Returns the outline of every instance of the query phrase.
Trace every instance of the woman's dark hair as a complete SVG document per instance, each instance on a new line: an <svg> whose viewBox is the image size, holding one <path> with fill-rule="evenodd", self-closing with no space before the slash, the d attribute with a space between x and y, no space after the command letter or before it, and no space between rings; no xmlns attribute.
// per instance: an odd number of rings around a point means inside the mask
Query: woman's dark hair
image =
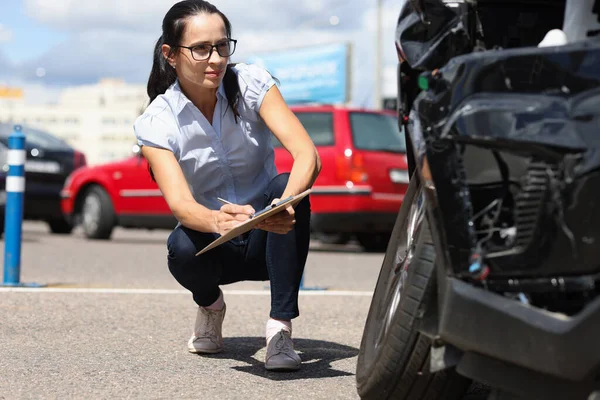
<svg viewBox="0 0 600 400"><path fill-rule="evenodd" d="M165 16L162 23L162 34L155 45L152 70L149 77L147 87L147 92L151 102L158 96L165 93L168 88L176 81L177 77L175 69L169 65L162 53L162 45L165 44L171 46L171 52L175 51L175 46L179 46L183 34L187 18L200 14L218 14L222 19L225 26L227 37L231 39L231 24L227 17L211 3L203 0L185 0L179 2L172 6ZM223 81L228 106L232 108L236 122L239 116L237 105L240 91L237 79L231 68L234 64L228 64Z"/></svg>
<svg viewBox="0 0 600 400"><path fill-rule="evenodd" d="M171 48L171 53L179 45L184 31L187 18L200 14L218 14L224 22L227 38L231 39L231 24L227 17L211 3L203 0L186 0L176 3L166 14L162 23L162 34L155 45L153 59L153 63L147 86L147 93L151 102L158 96L165 93L168 88L177 80L176 70L170 66L162 53L162 45L167 43ZM237 106L240 92L239 85L235 74L232 69L233 64L228 64L223 80L224 88L228 104L232 110L236 123L239 116ZM152 179L155 181L154 174L148 164L148 169Z"/></svg>

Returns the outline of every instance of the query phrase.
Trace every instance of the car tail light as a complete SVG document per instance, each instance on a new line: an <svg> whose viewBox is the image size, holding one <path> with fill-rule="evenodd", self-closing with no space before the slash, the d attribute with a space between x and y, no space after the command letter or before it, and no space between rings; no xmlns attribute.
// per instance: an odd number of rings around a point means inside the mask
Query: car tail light
<svg viewBox="0 0 600 400"><path fill-rule="evenodd" d="M343 154L337 156L336 161L337 178L343 181L357 183L363 183L367 181L368 175L364 168L364 157L359 153L354 153L351 149L347 149Z"/></svg>
<svg viewBox="0 0 600 400"><path fill-rule="evenodd" d="M75 150L74 153L74 170L87 165L87 161L85 156L82 152Z"/></svg>

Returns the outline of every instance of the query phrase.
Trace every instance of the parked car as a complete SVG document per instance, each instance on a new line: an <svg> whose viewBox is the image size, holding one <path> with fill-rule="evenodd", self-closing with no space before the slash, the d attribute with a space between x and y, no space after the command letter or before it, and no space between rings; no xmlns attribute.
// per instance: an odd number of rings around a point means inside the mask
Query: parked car
<svg viewBox="0 0 600 400"><path fill-rule="evenodd" d="M576 0L566 6L573 14L565 16L565 1L474 1L405 0L395 32L399 61L399 121L406 127L411 178L406 197L398 214L374 292L359 351L356 375L358 393L362 399L461 400L473 382L487 384L491 399L596 399L600 394L600 290L598 184L600 177L600 43L592 32L600 33L598 1ZM541 48L537 44L562 38L563 21L580 29L589 21L596 25L588 30L587 40Z"/></svg>
<svg viewBox="0 0 600 400"><path fill-rule="evenodd" d="M393 113L328 106L308 106L292 108L309 133L316 145L321 157L323 167L314 187L314 193L311 197L312 219L311 224L314 231L329 234L355 234L362 245L369 250L381 249L386 244L407 186L408 176L406 169L404 137L398 129ZM176 223L157 185L149 175L147 161L138 153L126 160L78 170L70 177L64 186L62 206L64 214L76 223L81 223L88 238L109 239L115 226L145 228L173 228ZM274 138L276 166L279 172L287 172L291 169L292 157Z"/></svg>
<svg viewBox="0 0 600 400"><path fill-rule="evenodd" d="M148 162L139 151L139 147L135 146L135 154L127 159L95 166L89 166L74 172L67 180L61 193L62 199L62 210L67 219L76 225L81 225L86 237L93 239L110 239L114 227L158 229L173 229L178 222L172 214L157 185L152 179L149 173Z"/></svg>
<svg viewBox="0 0 600 400"><path fill-rule="evenodd" d="M22 131L26 138L25 184L23 220L42 220L47 222L52 232L58 234L69 234L73 227L62 213L60 193L69 174L78 168L86 165L86 157L63 140L45 131L25 126L22 126ZM0 187L4 189L6 180L8 145L8 139L14 129L13 124L0 124L0 163L3 173L0 174ZM1 212L0 229L4 230L4 212Z"/></svg>
<svg viewBox="0 0 600 400"><path fill-rule="evenodd" d="M353 235L366 250L383 250L386 246L407 187L408 175L405 153L406 147L403 132L399 130L394 112L377 111L334 106L306 106L292 108L316 145L322 161L322 170L311 192L311 228L313 232L337 237L340 243ZM276 164L279 172L290 172L293 162L292 157L273 135Z"/></svg>

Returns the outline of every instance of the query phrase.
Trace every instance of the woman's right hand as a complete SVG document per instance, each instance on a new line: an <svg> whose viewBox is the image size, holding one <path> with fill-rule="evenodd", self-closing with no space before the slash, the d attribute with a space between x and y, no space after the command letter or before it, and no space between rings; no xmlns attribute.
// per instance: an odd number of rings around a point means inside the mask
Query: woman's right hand
<svg viewBox="0 0 600 400"><path fill-rule="evenodd" d="M217 232L221 235L225 234L241 223L249 219L256 212L251 205L243 205L225 204L217 211L213 211L213 218Z"/></svg>

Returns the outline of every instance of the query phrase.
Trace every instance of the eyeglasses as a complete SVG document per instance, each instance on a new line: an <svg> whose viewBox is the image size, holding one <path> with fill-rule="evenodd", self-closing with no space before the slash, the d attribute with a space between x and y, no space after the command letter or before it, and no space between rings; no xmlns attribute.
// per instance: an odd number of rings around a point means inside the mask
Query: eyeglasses
<svg viewBox="0 0 600 400"><path fill-rule="evenodd" d="M174 47L185 48L190 50L191 55L194 60L199 61L204 61L209 59L212 55L214 49L216 49L218 54L222 57L227 57L231 56L235 52L237 40L231 39L220 41L220 42L214 45L208 44L201 44L190 47L188 46L172 46Z"/></svg>

